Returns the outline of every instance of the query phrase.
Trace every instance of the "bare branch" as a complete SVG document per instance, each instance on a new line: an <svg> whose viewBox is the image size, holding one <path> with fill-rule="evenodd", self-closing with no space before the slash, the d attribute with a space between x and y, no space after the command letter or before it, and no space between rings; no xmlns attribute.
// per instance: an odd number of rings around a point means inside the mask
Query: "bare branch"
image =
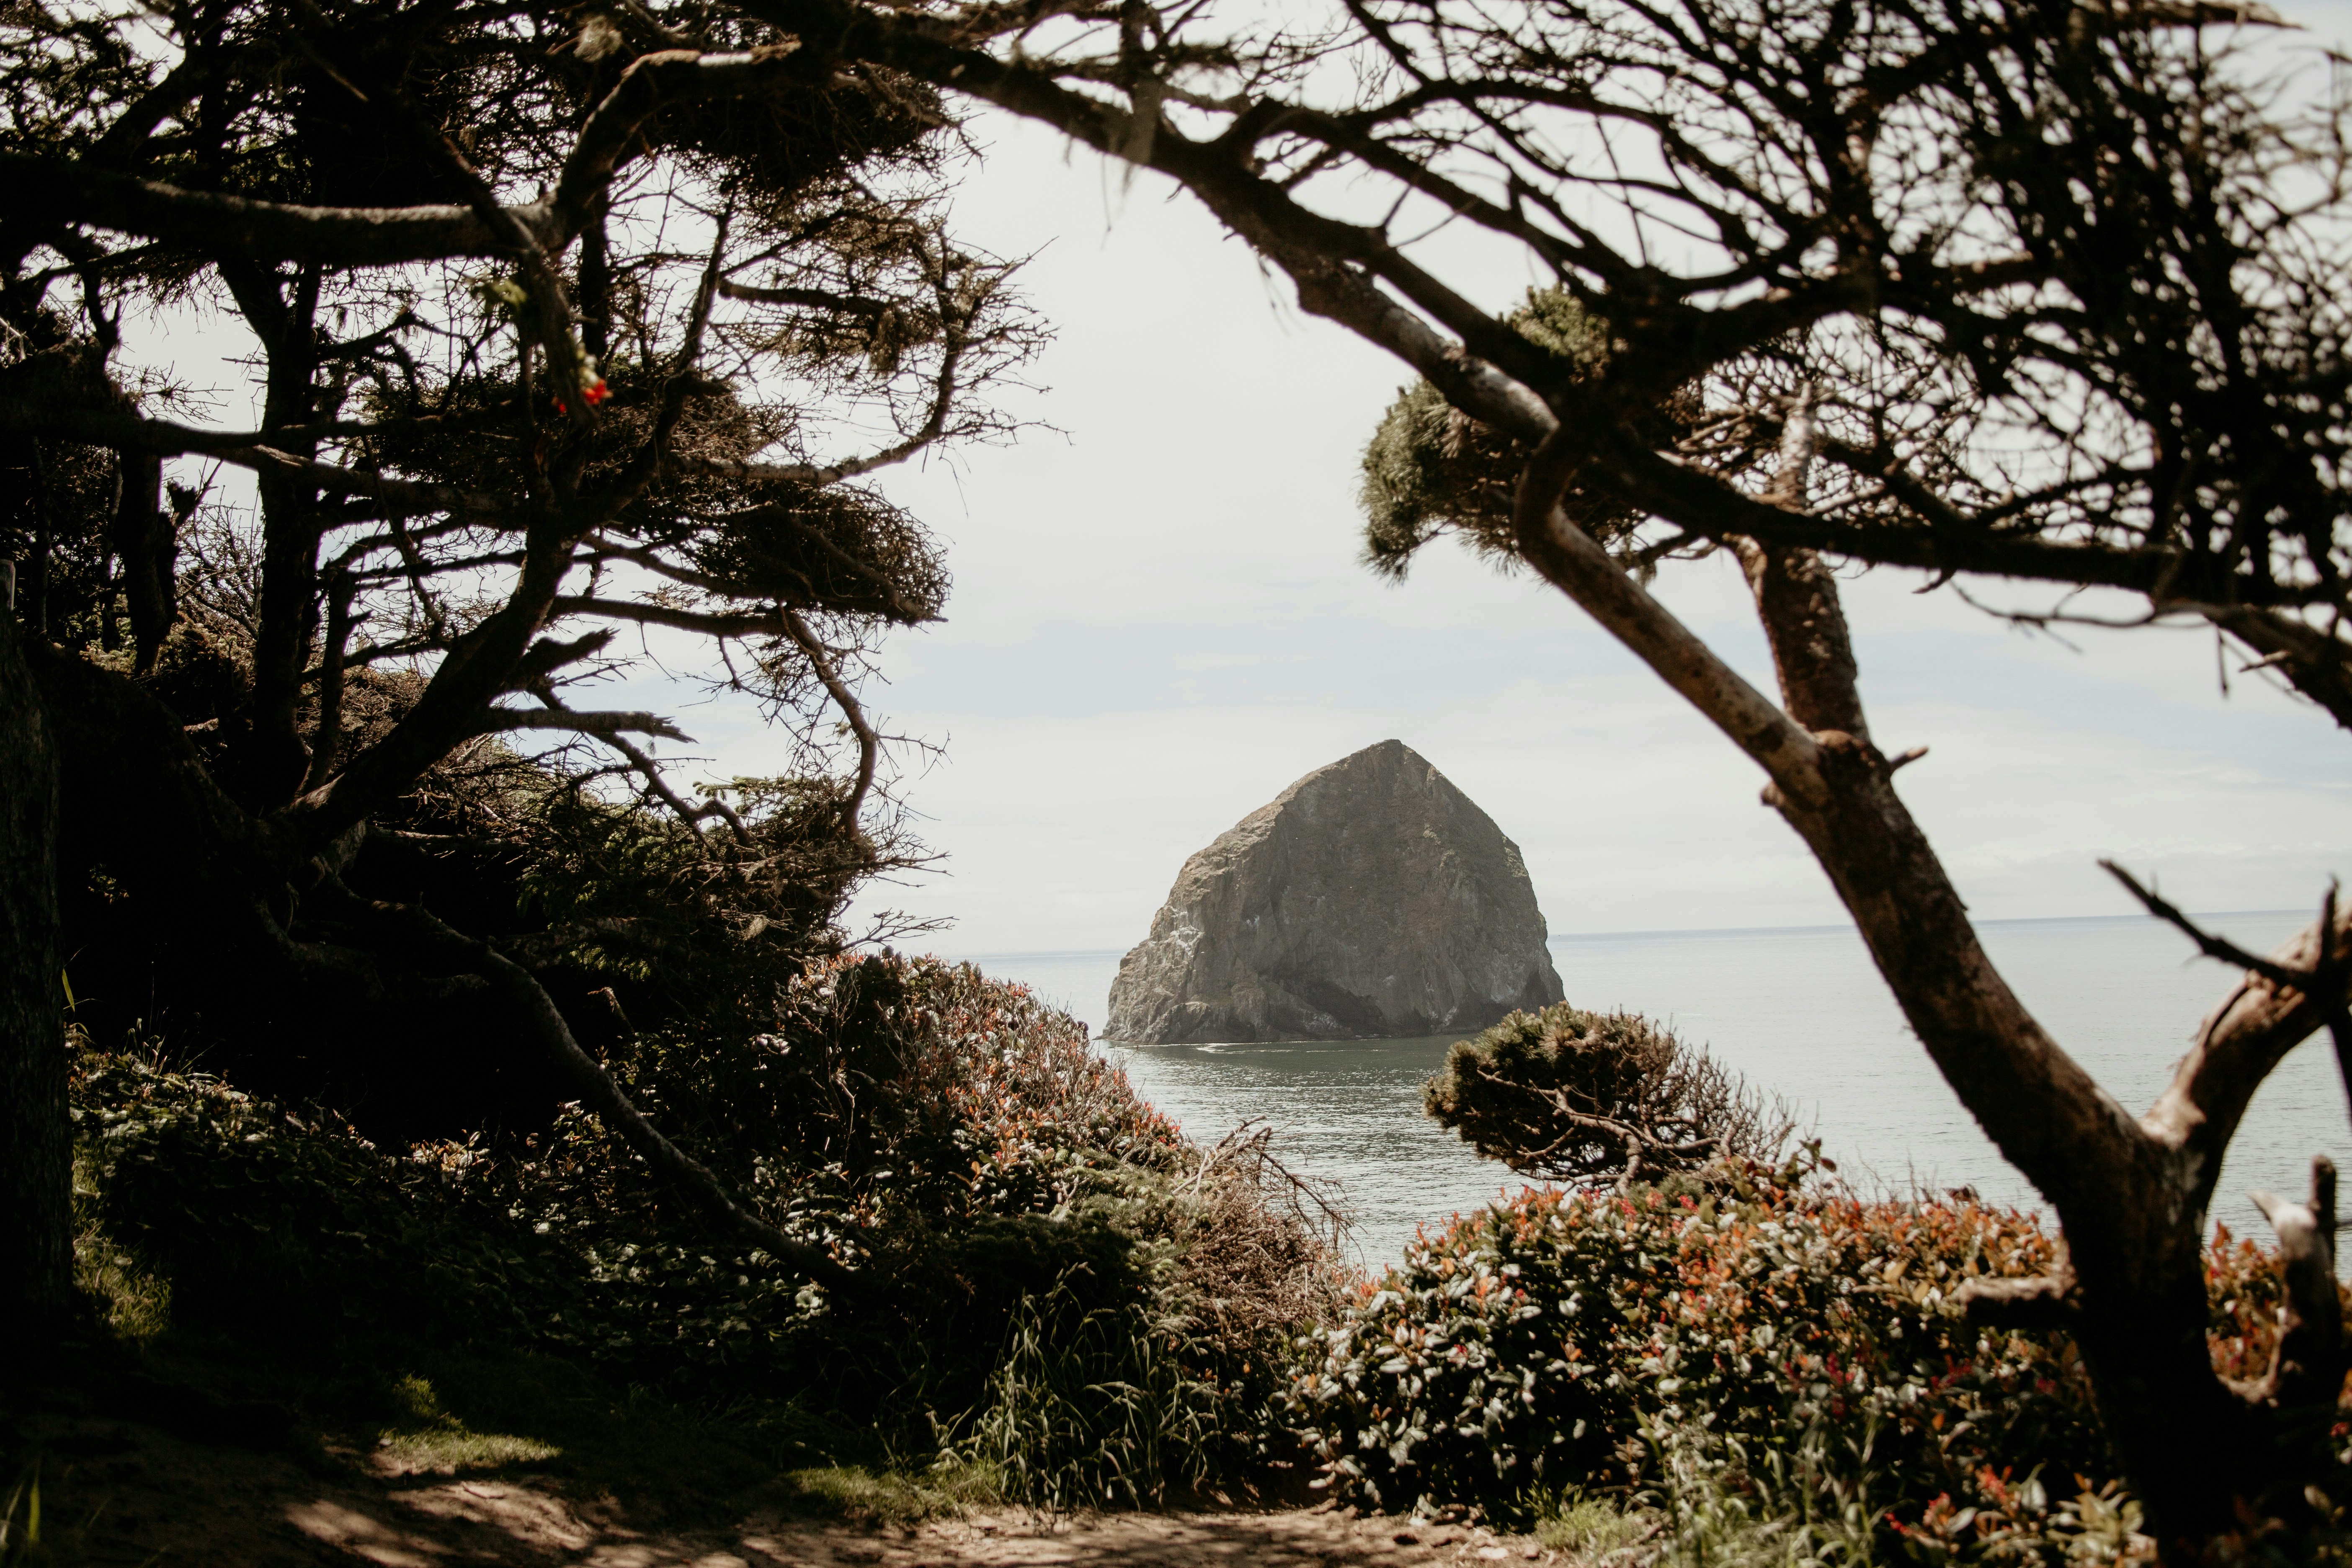
<svg viewBox="0 0 2352 1568"><path fill-rule="evenodd" d="M2336 1271L2336 1198L2337 1172L2324 1154L2313 1160L2311 1194L2307 1203L2296 1203L2263 1191L2251 1195L2277 1235L2285 1293L2279 1336L2265 1376L2242 1392L2248 1401L2316 1410L2332 1421L2345 1379L2342 1308Z"/></svg>
<svg viewBox="0 0 2352 1568"><path fill-rule="evenodd" d="M877 771L880 742L862 707L842 679L829 654L797 614L788 608L781 612L788 633L808 658L825 689L841 710L858 742L860 760L855 786L841 805L840 816L845 827L854 832Z"/></svg>
<svg viewBox="0 0 2352 1568"><path fill-rule="evenodd" d="M1819 750L1812 736L1750 685L1630 576L1559 507L1559 498L1582 461L1574 441L1562 428L1547 437L1522 473L1513 517L1525 553L1538 570L1641 658L1672 688L1706 715L1765 771L1782 793L1799 799L1817 798L1822 792Z"/></svg>
<svg viewBox="0 0 2352 1568"><path fill-rule="evenodd" d="M763 634L773 636L789 636L782 609L750 612L697 612L646 601L625 601L582 595L565 595L555 600L552 615L559 618L579 614L646 624L665 626L721 637L741 637Z"/></svg>
<svg viewBox="0 0 2352 1568"><path fill-rule="evenodd" d="M1976 1278L1966 1280L1950 1294L1952 1303L1962 1308L1969 1322L2011 1330L2061 1329L2071 1327L2080 1308L2072 1274L2063 1269L2056 1274L2029 1277Z"/></svg>
<svg viewBox="0 0 2352 1568"><path fill-rule="evenodd" d="M535 710L492 708L478 728L479 733L498 733L531 730L563 730L606 738L625 732L642 733L689 742L694 739L677 729L672 721L660 715L641 711L585 711L565 709Z"/></svg>
<svg viewBox="0 0 2352 1568"><path fill-rule="evenodd" d="M199 245L210 251L261 258L356 265L385 265L499 254L507 241L469 207L455 204L383 208L308 206L192 190L96 168L68 160L0 151L0 178L11 190L12 216L23 219L86 224L139 237ZM562 244L547 204L532 203L511 208L509 216L548 243Z"/></svg>
<svg viewBox="0 0 2352 1568"><path fill-rule="evenodd" d="M2179 911L2114 867L2109 868L2159 917L2185 931L2206 954L2245 969L2248 974L2200 1026L2190 1051L2176 1066L2171 1082L2140 1121L2153 1140L2184 1156L2178 1178L2195 1214L2209 1210L2224 1153L2258 1088L2288 1052L2325 1024L2334 1034L2340 1070L2347 1067L2345 1016L2347 994L2352 993L2352 907L2338 910L2332 889L2319 919L2266 959L2256 958L2225 940L2205 933Z"/></svg>
<svg viewBox="0 0 2352 1568"><path fill-rule="evenodd" d="M2154 915L2186 933L2206 956L2234 964L2269 981L2275 987L2292 989L2310 983L2313 973L2294 972L2275 962L2251 953L2222 938L2206 932L2178 908L2138 882L2129 872L2111 859L2102 858L2097 863L2120 881Z"/></svg>

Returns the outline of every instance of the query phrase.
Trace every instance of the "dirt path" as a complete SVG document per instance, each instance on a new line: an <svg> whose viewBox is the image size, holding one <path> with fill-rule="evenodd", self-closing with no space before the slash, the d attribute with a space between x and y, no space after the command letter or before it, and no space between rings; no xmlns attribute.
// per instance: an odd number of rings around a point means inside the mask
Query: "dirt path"
<svg viewBox="0 0 2352 1568"><path fill-rule="evenodd" d="M282 1453L191 1444L149 1426L102 1417L52 1415L17 1421L11 1437L41 1452L46 1535L58 1563L278 1568L296 1564L377 1564L383 1568L438 1568L459 1564L600 1568L1169 1568L1214 1563L1240 1568L1390 1568L1540 1561L1549 1557L1531 1542L1456 1526L1423 1527L1391 1518L1358 1519L1325 1510L1093 1515L1052 1523L1007 1510L903 1528L805 1519L752 1500L731 1528L673 1529L565 1497L554 1482L522 1474L489 1479L407 1472L379 1458L333 1450L306 1465Z"/></svg>

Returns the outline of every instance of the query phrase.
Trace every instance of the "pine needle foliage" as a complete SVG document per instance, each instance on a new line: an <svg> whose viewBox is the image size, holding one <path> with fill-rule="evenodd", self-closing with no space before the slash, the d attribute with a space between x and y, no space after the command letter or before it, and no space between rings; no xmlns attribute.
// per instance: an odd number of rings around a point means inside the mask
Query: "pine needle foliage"
<svg viewBox="0 0 2352 1568"><path fill-rule="evenodd" d="M1454 1044L1444 1069L1424 1086L1424 1111L1484 1154L1526 1174L1581 1184L1617 1184L1702 1170L1726 1158L1765 1164L1776 1161L1792 1126L1783 1111L1699 1049L1639 1015L1590 1013L1562 1002L1536 1013L1516 1012L1474 1038Z"/></svg>
<svg viewBox="0 0 2352 1568"><path fill-rule="evenodd" d="M1523 444L1468 417L1450 405L1435 386L1423 379L1401 390L1372 435L1361 457L1359 503L1365 518L1362 562L1381 576L1402 580L1421 547L1451 532L1477 555L1505 568L1517 559L1511 514L1515 479L1528 454ZM1589 376L1606 365L1608 328L1563 289L1531 289L1525 304L1507 319L1514 330ZM1572 489L1565 501L1571 518L1606 545L1629 541L1641 515Z"/></svg>

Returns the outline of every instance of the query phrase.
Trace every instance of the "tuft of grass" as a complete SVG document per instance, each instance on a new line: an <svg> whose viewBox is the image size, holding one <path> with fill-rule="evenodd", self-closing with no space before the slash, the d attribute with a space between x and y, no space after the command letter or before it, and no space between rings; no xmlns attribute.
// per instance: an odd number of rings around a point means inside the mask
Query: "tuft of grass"
<svg viewBox="0 0 2352 1568"><path fill-rule="evenodd" d="M562 1448L534 1438L512 1434L474 1430L445 1407L431 1381L411 1373L394 1381L391 1395L398 1414L396 1420L378 1429L377 1447L383 1455L407 1467L453 1472L547 1461L562 1456Z"/></svg>
<svg viewBox="0 0 2352 1568"><path fill-rule="evenodd" d="M562 1450L530 1438L509 1434L475 1433L460 1429L433 1428L415 1432L383 1435L379 1439L379 1452L406 1468L454 1473L545 1461L561 1456Z"/></svg>
<svg viewBox="0 0 2352 1568"><path fill-rule="evenodd" d="M134 1255L120 1249L102 1235L88 1231L75 1238L75 1269L77 1288L98 1310L99 1317L116 1339L133 1345L144 1344L169 1330L172 1321L172 1291L169 1280L145 1268Z"/></svg>
<svg viewBox="0 0 2352 1568"><path fill-rule="evenodd" d="M1003 1501L1001 1475L992 1465L950 1460L919 1474L838 1464L790 1470L783 1478L795 1490L797 1502L809 1512L895 1525L907 1525Z"/></svg>
<svg viewBox="0 0 2352 1568"><path fill-rule="evenodd" d="M1532 1499L1536 1539L1541 1546L1580 1559L1596 1560L1650 1540L1661 1529L1661 1520L1655 1512L1642 1508L1623 1509L1603 1498L1583 1496L1573 1489Z"/></svg>
<svg viewBox="0 0 2352 1568"><path fill-rule="evenodd" d="M54 1505L45 1520L41 1462L37 1458L24 1467L0 1503L0 1568L58 1568L96 1561L89 1550L89 1531L97 1516L94 1510L77 1522L57 1517Z"/></svg>
<svg viewBox="0 0 2352 1568"><path fill-rule="evenodd" d="M1860 1441L1843 1440L1817 1425L1788 1449L1752 1450L1741 1442L1696 1428L1663 1429L1652 1424L1645 1432L1657 1459L1656 1486L1649 1495L1664 1516L1664 1528L1651 1561L1660 1568L1869 1568L1880 1559L1874 1526L1880 1511L1873 1501L1872 1427Z"/></svg>
<svg viewBox="0 0 2352 1568"><path fill-rule="evenodd" d="M1032 1294L1017 1308L983 1407L961 1452L969 1462L991 1466L1001 1475L1007 1496L1053 1514L1085 1507L1146 1507L1161 1501L1171 1480L1199 1481L1206 1472L1208 1451L1216 1435L1213 1390L1190 1376L1169 1351L1170 1331L1135 1303L1087 1310L1065 1278L1042 1301Z"/></svg>
<svg viewBox="0 0 2352 1568"><path fill-rule="evenodd" d="M1643 1431L1655 1464L1648 1487L1627 1497L1590 1496L1574 1487L1529 1494L1522 1500L1540 1545L1597 1568L1870 1568L1882 1558L1874 1532L1873 1473L1867 1437L1833 1455L1833 1436L1816 1426L1787 1449L1758 1449L1702 1429L1646 1423Z"/></svg>
<svg viewBox="0 0 2352 1568"><path fill-rule="evenodd" d="M95 1173L88 1169L89 1156L77 1149L73 1176L75 1217L74 1266L77 1289L97 1309L99 1317L118 1340L140 1346L167 1331L172 1322L172 1290L170 1281L153 1269L135 1253L118 1244L100 1226L96 1205Z"/></svg>

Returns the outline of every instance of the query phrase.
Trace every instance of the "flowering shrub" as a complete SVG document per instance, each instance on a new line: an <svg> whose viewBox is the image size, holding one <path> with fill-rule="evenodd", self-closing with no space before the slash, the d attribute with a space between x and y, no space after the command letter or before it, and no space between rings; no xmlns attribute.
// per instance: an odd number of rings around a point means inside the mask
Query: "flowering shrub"
<svg viewBox="0 0 2352 1568"><path fill-rule="evenodd" d="M2121 1520L2124 1504L2094 1485L2114 1474L2078 1352L2062 1333L1988 1331L1967 1322L1949 1297L1968 1279L2041 1273L2053 1261L2054 1241L2031 1215L1974 1205L1874 1201L1811 1184L1795 1163L1776 1172L1749 1167L1704 1195L1638 1189L1627 1195L1529 1191L1421 1241L1334 1325L1306 1342L1309 1361L1290 1392L1293 1419L1336 1494L1374 1507L1474 1504L1509 1513L1547 1490L1644 1482L1659 1432L1701 1430L1755 1458L1810 1441L1868 1472L1885 1528L1927 1559L2049 1529L2056 1493L2068 1518ZM2216 1365L2234 1376L2261 1372L2275 1334L2276 1276L2266 1253L2222 1234L2211 1250Z"/></svg>
<svg viewBox="0 0 2352 1568"><path fill-rule="evenodd" d="M1024 989L987 982L974 968L916 963L917 1031L892 1090L902 1117L932 1119L932 1136L946 1135L938 1163L958 1184L947 1200L950 1211L971 1215L1052 1211L1091 1191L1116 1192L1118 1184L1101 1180L1129 1171L1171 1175L1184 1166L1189 1148L1175 1124L1135 1096L1123 1072L1090 1051L1085 1026L1037 1003Z"/></svg>

